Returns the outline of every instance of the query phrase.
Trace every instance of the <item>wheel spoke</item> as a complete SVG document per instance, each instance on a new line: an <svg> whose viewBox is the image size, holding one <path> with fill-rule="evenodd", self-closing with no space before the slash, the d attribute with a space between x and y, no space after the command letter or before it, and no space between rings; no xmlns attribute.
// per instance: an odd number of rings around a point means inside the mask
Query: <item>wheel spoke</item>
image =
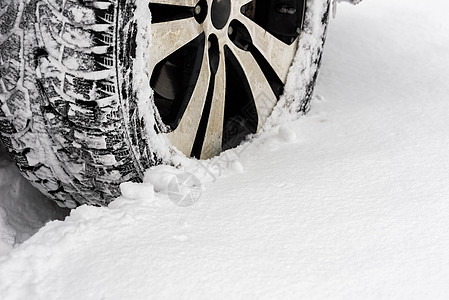
<svg viewBox="0 0 449 300"><path fill-rule="evenodd" d="M149 3L158 4L163 4L172 5L183 6L194 7L198 2L198 0L150 0Z"/></svg>
<svg viewBox="0 0 449 300"><path fill-rule="evenodd" d="M252 39L253 44L267 60L274 70L281 81L285 83L289 68L296 52L297 45L296 41L290 45L288 45L281 41L248 18L241 14L235 16L248 30Z"/></svg>
<svg viewBox="0 0 449 300"><path fill-rule="evenodd" d="M193 144L197 133L198 125L199 125L205 101L211 74L210 73L207 51L204 51L203 60L201 67L200 73L191 98L188 105L178 126L175 130L167 134L169 141L179 150L184 153L191 153Z"/></svg>
<svg viewBox="0 0 449 300"><path fill-rule="evenodd" d="M248 80L254 99L257 111L258 119L257 131L264 124L277 102L276 96L273 92L270 85L260 67L254 58L249 52L241 50L230 42L228 45L238 60Z"/></svg>
<svg viewBox="0 0 449 300"><path fill-rule="evenodd" d="M221 152L224 114L226 84L225 61L223 48L221 48L218 68L215 77L214 91L212 99L212 103L204 141L201 154L201 159L206 159L217 155Z"/></svg>
<svg viewBox="0 0 449 300"><path fill-rule="evenodd" d="M233 7L234 11L234 15L236 15L240 12L240 8L246 4L252 1L253 0L234 0Z"/></svg>
<svg viewBox="0 0 449 300"><path fill-rule="evenodd" d="M158 23L152 24L152 35L151 58L148 67L151 73L155 65L163 59L195 38L202 32L200 25L196 22L194 18L189 18L168 22Z"/></svg>

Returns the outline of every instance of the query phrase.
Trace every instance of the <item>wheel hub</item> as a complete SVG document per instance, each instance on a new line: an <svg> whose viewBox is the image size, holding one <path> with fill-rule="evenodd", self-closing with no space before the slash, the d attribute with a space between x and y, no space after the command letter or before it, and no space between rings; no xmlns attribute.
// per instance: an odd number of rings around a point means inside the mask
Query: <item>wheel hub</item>
<svg viewBox="0 0 449 300"><path fill-rule="evenodd" d="M230 0L213 0L211 8L211 19L212 23L216 29L222 29L226 24L229 18L231 10L231 5Z"/></svg>

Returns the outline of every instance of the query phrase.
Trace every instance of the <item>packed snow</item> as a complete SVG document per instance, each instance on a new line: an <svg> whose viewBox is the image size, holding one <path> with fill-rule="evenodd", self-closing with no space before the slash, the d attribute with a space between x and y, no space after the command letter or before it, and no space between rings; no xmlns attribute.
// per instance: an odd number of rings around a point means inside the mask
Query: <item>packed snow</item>
<svg viewBox="0 0 449 300"><path fill-rule="evenodd" d="M321 70L310 113L296 120L284 115L271 127L249 142L206 162L192 162L180 169L162 166L147 171L144 184L125 183L121 186L123 195L106 207L83 206L71 211L64 221L55 220L65 215L22 181L8 160L0 160L0 294L2 299L389 299L447 299L449 295L449 159L447 153L449 146L449 21L446 15L449 5L445 0L422 1L414 0L366 0L355 6L339 3L336 18L331 21Z"/></svg>

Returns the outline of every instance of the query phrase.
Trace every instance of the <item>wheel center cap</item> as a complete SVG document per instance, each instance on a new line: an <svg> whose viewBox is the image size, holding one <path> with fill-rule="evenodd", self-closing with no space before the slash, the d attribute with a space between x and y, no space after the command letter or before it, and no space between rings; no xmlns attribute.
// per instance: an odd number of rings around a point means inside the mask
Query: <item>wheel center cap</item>
<svg viewBox="0 0 449 300"><path fill-rule="evenodd" d="M226 24L229 18L231 9L231 5L230 0L213 0L213 2L211 8L211 18L213 26L217 29L222 29Z"/></svg>

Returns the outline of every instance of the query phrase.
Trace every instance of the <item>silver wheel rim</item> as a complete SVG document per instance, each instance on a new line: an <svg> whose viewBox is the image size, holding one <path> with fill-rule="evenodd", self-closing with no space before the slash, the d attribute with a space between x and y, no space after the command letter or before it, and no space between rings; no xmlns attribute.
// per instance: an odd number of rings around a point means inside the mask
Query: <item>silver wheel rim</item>
<svg viewBox="0 0 449 300"><path fill-rule="evenodd" d="M282 93L289 69L295 55L304 16L306 0L273 0L269 1L255 0L151 0L149 6L152 16L152 45L148 68L156 106L165 126L167 136L171 144L186 155L204 159L212 157L227 149L235 147L249 134L257 132L268 118Z"/></svg>

